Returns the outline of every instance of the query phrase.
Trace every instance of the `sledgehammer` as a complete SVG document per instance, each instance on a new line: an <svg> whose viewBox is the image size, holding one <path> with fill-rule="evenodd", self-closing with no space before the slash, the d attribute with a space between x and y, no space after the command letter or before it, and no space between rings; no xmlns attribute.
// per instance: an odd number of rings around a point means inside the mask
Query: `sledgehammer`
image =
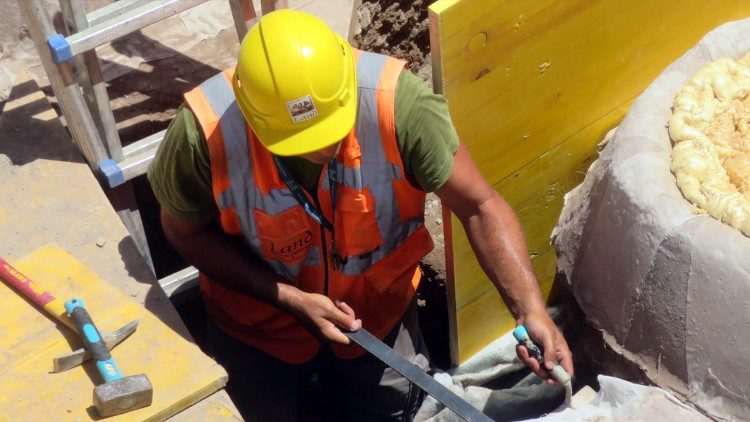
<svg viewBox="0 0 750 422"><path fill-rule="evenodd" d="M151 405L153 396L153 388L146 374L124 377L111 355L86 309L82 299L73 298L66 301L64 305L66 310L76 326L83 340L85 347L89 350L104 381L94 389L93 402L100 416L105 417L116 415Z"/></svg>

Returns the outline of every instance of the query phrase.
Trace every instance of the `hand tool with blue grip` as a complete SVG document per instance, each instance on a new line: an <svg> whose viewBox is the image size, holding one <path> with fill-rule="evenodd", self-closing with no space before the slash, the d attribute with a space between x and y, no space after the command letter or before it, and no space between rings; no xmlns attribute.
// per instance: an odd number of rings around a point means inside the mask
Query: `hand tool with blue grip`
<svg viewBox="0 0 750 422"><path fill-rule="evenodd" d="M517 341L528 349L529 355L535 358L542 367L546 369L544 365L544 358L542 349L535 343L531 339L526 328L522 325L516 327L513 331L513 335ZM571 377L564 368L556 362L554 367L550 372L553 378L563 385L571 381Z"/></svg>
<svg viewBox="0 0 750 422"><path fill-rule="evenodd" d="M544 365L543 349L532 341L525 326L518 326L513 330L513 334L516 340L521 344L526 347L532 357L536 359L543 368L547 368ZM556 361L553 368L550 372L552 377L560 383L565 389L565 404L570 406L572 397L572 384L571 375Z"/></svg>
<svg viewBox="0 0 750 422"><path fill-rule="evenodd" d="M94 405L102 417L112 416L148 406L152 403L153 388L146 374L124 377L106 346L86 309L82 299L73 298L66 301L64 305L66 310L78 329L86 348L91 354L104 381L94 389Z"/></svg>
<svg viewBox="0 0 750 422"><path fill-rule="evenodd" d="M0 258L0 278L36 305L45 310L57 320L73 330L77 330L74 324L68 316L62 301L54 297L51 292L38 285L2 258ZM92 357L86 349L79 349L65 355L53 358L53 373L65 371L79 365ZM138 321L134 320L112 333L101 333L108 350L110 350L137 330Z"/></svg>
<svg viewBox="0 0 750 422"><path fill-rule="evenodd" d="M96 363L97 368L102 376L105 383L115 381L123 377L121 372L106 346L86 309L82 299L73 298L66 301L64 305L66 310L75 323L81 335L86 347L92 355Z"/></svg>

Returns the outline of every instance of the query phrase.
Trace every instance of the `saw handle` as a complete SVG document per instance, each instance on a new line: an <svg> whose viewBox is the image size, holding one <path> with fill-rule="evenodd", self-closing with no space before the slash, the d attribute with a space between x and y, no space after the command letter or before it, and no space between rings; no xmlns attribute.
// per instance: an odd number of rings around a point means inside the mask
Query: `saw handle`
<svg viewBox="0 0 750 422"><path fill-rule="evenodd" d="M65 308L75 325L84 342L85 348L90 352L105 383L115 381L123 377L122 373L114 360L94 323L86 309L83 301L78 298L70 298L65 303Z"/></svg>

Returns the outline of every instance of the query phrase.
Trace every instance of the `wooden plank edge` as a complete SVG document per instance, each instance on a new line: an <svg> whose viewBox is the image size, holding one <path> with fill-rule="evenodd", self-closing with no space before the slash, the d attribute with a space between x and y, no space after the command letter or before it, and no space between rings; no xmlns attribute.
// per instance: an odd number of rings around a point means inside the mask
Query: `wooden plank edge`
<svg viewBox="0 0 750 422"><path fill-rule="evenodd" d="M433 91L438 94L443 94L442 64L441 66L442 61L440 43L440 25L441 27L440 13L435 6L438 3L442 3L439 1L429 7L429 37L431 57L432 79Z"/></svg>
<svg viewBox="0 0 750 422"><path fill-rule="evenodd" d="M458 366L459 359L458 336L458 329L454 267L454 261L452 239L452 221L451 212L447 206L441 204L443 223L444 245L446 280L446 301L448 320L449 353L450 365L454 367ZM428 7L429 21L429 34L431 57L433 91L437 94L442 94L443 85L442 74L440 40L440 31L441 21L440 16L447 8L456 3L456 0L439 0Z"/></svg>
<svg viewBox="0 0 750 422"><path fill-rule="evenodd" d="M187 395L182 399L177 401L172 405L144 420L144 421L155 422L159 422L175 416L184 410L198 403L207 398L221 389L225 386L229 376L224 371L224 375L217 378L217 379L201 388Z"/></svg>
<svg viewBox="0 0 750 422"><path fill-rule="evenodd" d="M448 9L458 3L461 0L438 0L431 4L428 8L431 13L433 12L437 15L444 13Z"/></svg>
<svg viewBox="0 0 750 422"><path fill-rule="evenodd" d="M458 322L457 315L454 264L453 243L452 214L450 210L447 206L441 204L444 230L444 248L446 279L446 293L447 301L449 350L450 360L451 367L457 367L459 363L458 331Z"/></svg>

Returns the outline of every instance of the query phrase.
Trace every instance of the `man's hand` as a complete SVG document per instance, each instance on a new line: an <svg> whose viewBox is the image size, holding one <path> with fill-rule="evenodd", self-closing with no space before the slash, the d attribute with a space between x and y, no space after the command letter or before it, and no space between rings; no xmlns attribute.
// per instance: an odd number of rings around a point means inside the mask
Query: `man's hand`
<svg viewBox="0 0 750 422"><path fill-rule="evenodd" d="M269 269L266 265L249 253L243 241L235 236L230 236L222 232L215 219L199 222L186 221L172 216L165 210L161 209L162 225L171 244L190 262L214 280L220 280L222 284L231 289L284 309L292 315L322 343L332 342L349 344L350 340L339 330L338 326L354 331L361 327L361 320L356 319L354 311L345 303L334 304L327 296L302 292ZM205 249L205 244L211 244L211 248Z"/></svg>
<svg viewBox="0 0 750 422"><path fill-rule="evenodd" d="M321 343L333 342L348 345L351 340L341 332L340 327L350 331L355 331L362 327L361 319L355 319L355 314L352 308L344 302L334 303L331 299L323 295L298 291L299 293L286 303L285 309L292 315Z"/></svg>
<svg viewBox="0 0 750 422"><path fill-rule="evenodd" d="M530 355L526 347L520 344L516 347L517 355L524 363L530 367L535 374L544 379L551 385L559 385L559 383L550 376L550 370L553 368L556 361L572 376L573 374L573 367L572 356L564 337L543 308L531 312L519 318L518 324L526 327L532 340L543 348L544 352L544 364L542 365L534 358Z"/></svg>

